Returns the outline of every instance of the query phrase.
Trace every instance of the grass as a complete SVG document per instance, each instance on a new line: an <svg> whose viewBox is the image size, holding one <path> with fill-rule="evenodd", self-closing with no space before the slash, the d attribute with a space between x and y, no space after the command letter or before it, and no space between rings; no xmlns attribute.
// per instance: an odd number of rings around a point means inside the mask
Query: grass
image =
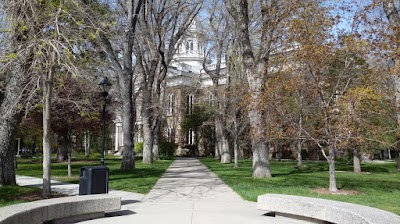
<svg viewBox="0 0 400 224"><path fill-rule="evenodd" d="M105 160L105 164L109 169L109 188L112 189L121 190L140 193L147 194L161 176L172 162L174 160L161 160L157 161L152 164L142 164L140 160L136 160L136 169L129 171L121 171L120 169L121 159L116 157L108 156ZM72 183L79 183L80 168L84 166L95 166L99 165L99 159L97 158L82 159L77 158L72 161L72 177L67 176L67 162L58 163L52 162L51 171L52 179ZM23 158L17 160L18 166L17 171L17 175L22 175L42 178L42 162L41 158L35 158L21 159Z"/></svg>
<svg viewBox="0 0 400 224"><path fill-rule="evenodd" d="M327 164L323 162L305 162L306 167L300 169L296 167L296 163L291 161L279 162L271 161L271 169L273 178L255 179L251 177L252 173L252 162L249 160L239 160L239 168L234 168L232 164L222 164L213 159L207 158L202 158L201 161L235 191L245 199L252 201L256 201L258 195L269 193L296 195L323 198L327 199L347 202L374 207L389 211L400 215L400 173L395 170L395 163L376 163L362 164L362 171L368 173L358 174L352 173L352 166L341 162L336 162L336 170L342 172L337 172L337 185L339 189L346 190L354 190L360 193L356 195L322 195L311 191L312 189L321 188L328 188L329 181Z"/></svg>
<svg viewBox="0 0 400 224"><path fill-rule="evenodd" d="M0 207L2 206L6 206L14 204L26 202L31 201L28 199L24 199L23 195L28 195L34 193L40 193L41 189L27 187L15 186L1 186L0 189Z"/></svg>

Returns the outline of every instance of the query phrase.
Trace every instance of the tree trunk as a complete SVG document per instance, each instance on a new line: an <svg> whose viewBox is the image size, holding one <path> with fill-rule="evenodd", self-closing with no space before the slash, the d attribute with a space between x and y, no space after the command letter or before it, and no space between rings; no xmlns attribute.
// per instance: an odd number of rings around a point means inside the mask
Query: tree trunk
<svg viewBox="0 0 400 224"><path fill-rule="evenodd" d="M71 177L72 175L72 169L71 165L72 167L71 156L71 152L72 151L68 152L68 177Z"/></svg>
<svg viewBox="0 0 400 224"><path fill-rule="evenodd" d="M154 137L152 127L155 118L154 113L154 107L152 99L152 88L154 83L155 73L157 65L153 60L148 72L143 72L144 80L146 80L143 85L142 92L143 97L142 102L142 107L143 129L143 135L144 139L143 146L143 163L148 164L153 163L153 145ZM143 65L143 70L145 70L144 67Z"/></svg>
<svg viewBox="0 0 400 224"><path fill-rule="evenodd" d="M0 126L0 186L9 185L16 185L15 172L15 141L16 127L18 122L15 114L8 113L1 113L0 118L1 125ZM0 110L3 112L3 104Z"/></svg>
<svg viewBox="0 0 400 224"><path fill-rule="evenodd" d="M302 139L303 119L303 93L301 89L298 92L298 102L300 107L298 124L297 139L297 165L298 167L302 167L303 166L302 161L302 157L301 153L302 147Z"/></svg>
<svg viewBox="0 0 400 224"><path fill-rule="evenodd" d="M264 134L262 130L263 125L262 124L262 113L255 108L259 108L259 104L258 97L254 97L254 95L260 95L252 93L253 96L251 100L250 106L249 117L250 121L251 131L253 158L253 177L257 178L272 177L270 170L269 163L269 149L265 140L264 139Z"/></svg>
<svg viewBox="0 0 400 224"><path fill-rule="evenodd" d="M260 108L259 101L260 92L252 92L251 102L249 104L249 118L250 122L252 143L253 161L253 177L258 178L272 177L270 170L269 163L269 147L264 139L262 115L258 108Z"/></svg>
<svg viewBox="0 0 400 224"><path fill-rule="evenodd" d="M238 166L238 142L237 137L235 137L234 142L234 167L237 168Z"/></svg>
<svg viewBox="0 0 400 224"><path fill-rule="evenodd" d="M57 162L62 162L67 160L68 156L69 146L68 139L64 136L60 138L59 143L60 143L57 149Z"/></svg>
<svg viewBox="0 0 400 224"><path fill-rule="evenodd" d="M274 141L274 151L276 152L275 156L277 160L277 161L281 161L282 157L282 145L281 147L278 143L278 141Z"/></svg>
<svg viewBox="0 0 400 224"><path fill-rule="evenodd" d="M160 134L159 136L160 130L160 122L158 119L157 124L153 136L154 136L153 141L152 149L153 159L155 161L160 159L159 152L159 142Z"/></svg>
<svg viewBox="0 0 400 224"><path fill-rule="evenodd" d="M400 173L400 151L398 151L397 162L397 169Z"/></svg>
<svg viewBox="0 0 400 224"><path fill-rule="evenodd" d="M334 147L330 146L329 149L329 156L326 158L328 162L329 166L329 190L330 192L334 192L338 191L336 183L336 179L335 164Z"/></svg>
<svg viewBox="0 0 400 224"><path fill-rule="evenodd" d="M338 190L336 184L336 176L335 167L335 163L334 159L328 159L329 169L329 191L332 192L337 192Z"/></svg>
<svg viewBox="0 0 400 224"><path fill-rule="evenodd" d="M215 145L215 152L214 157L216 160L220 160L221 158L221 149L220 151L221 145L220 147L219 142L216 138Z"/></svg>
<svg viewBox="0 0 400 224"><path fill-rule="evenodd" d="M15 154L16 150L15 145L15 139L18 125L20 121L20 113L16 107L16 102L20 102L18 98L21 91L19 85L19 84L23 83L24 77L24 73L16 69L15 71L11 71L12 73L9 79L5 89L4 93L0 93L0 186L9 185L16 185L15 172Z"/></svg>
<svg viewBox="0 0 400 224"><path fill-rule="evenodd" d="M353 150L353 163L354 173L361 173L360 157L358 148L357 147L356 145Z"/></svg>
<svg viewBox="0 0 400 224"><path fill-rule="evenodd" d="M90 155L90 135L88 131L85 131L84 134L84 144L85 152L85 156L87 159Z"/></svg>
<svg viewBox="0 0 400 224"><path fill-rule="evenodd" d="M252 145L253 155L253 175L251 175L255 178L259 178L272 177L272 176L269 169L269 150L267 145L263 142L258 142L254 143L253 141Z"/></svg>
<svg viewBox="0 0 400 224"><path fill-rule="evenodd" d="M302 145L301 141L302 141L301 139L297 139L297 164L298 167L302 167L303 166L302 159L301 151L302 149Z"/></svg>
<svg viewBox="0 0 400 224"><path fill-rule="evenodd" d="M148 76L147 81L148 82L144 83L142 92L143 92L142 108L143 128L143 162L144 164L148 164L153 163L153 145L154 137L151 126L153 121L152 112L153 111L151 107L153 107L152 102L151 93L151 89L153 85L154 77L154 73L151 73L146 76Z"/></svg>
<svg viewBox="0 0 400 224"><path fill-rule="evenodd" d="M229 144L227 139L226 132L224 129L223 122L219 114L217 114L215 120L215 128L217 145L219 146L220 151L220 155L221 163L230 163L232 162L232 158L231 153L229 148Z"/></svg>
<svg viewBox="0 0 400 224"><path fill-rule="evenodd" d="M133 103L134 103L132 95L132 76L128 75L119 78L123 78L122 88L123 106L123 146L121 166L121 170L125 170L125 171L134 169L135 167L134 152L133 147L134 149L133 134L133 125L136 119L135 114L133 108Z"/></svg>
<svg viewBox="0 0 400 224"><path fill-rule="evenodd" d="M144 139L143 146L143 162L144 164L148 164L153 163L153 143L154 137L151 132L150 121L147 120L150 118L143 117L143 135Z"/></svg>
<svg viewBox="0 0 400 224"><path fill-rule="evenodd" d="M242 160L243 159L245 155L244 148L243 147L239 147L239 156Z"/></svg>
<svg viewBox="0 0 400 224"><path fill-rule="evenodd" d="M54 73L54 67L52 67L44 80L43 87L44 104L43 107L43 190L42 194L44 198L49 198L51 195L51 145L50 138L51 132L50 128L51 120L51 105L53 85Z"/></svg>

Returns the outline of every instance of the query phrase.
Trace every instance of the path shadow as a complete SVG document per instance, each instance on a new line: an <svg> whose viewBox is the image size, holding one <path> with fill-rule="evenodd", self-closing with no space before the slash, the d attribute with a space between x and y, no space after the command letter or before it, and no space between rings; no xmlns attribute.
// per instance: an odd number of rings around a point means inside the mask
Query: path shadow
<svg viewBox="0 0 400 224"><path fill-rule="evenodd" d="M105 215L105 217L114 217L123 216L135 214L138 214L130 210L121 210L119 211L111 212L107 212Z"/></svg>
<svg viewBox="0 0 400 224"><path fill-rule="evenodd" d="M136 203L141 202L138 200L121 200L121 205L133 204Z"/></svg>

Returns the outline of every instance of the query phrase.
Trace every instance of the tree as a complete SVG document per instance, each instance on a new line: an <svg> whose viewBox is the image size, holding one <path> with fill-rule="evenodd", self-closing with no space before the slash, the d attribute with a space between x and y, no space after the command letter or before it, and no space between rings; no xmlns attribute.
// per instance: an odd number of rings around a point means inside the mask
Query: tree
<svg viewBox="0 0 400 224"><path fill-rule="evenodd" d="M314 142L319 147L329 166L329 191L334 192L338 190L336 184L335 161L335 153L337 149L337 138L335 124L337 117L334 110L337 102L337 94L343 93L347 90L351 77L347 70L340 67L336 71L334 67L335 49L335 43L328 39L334 40L330 35L330 29L334 24L336 20L331 19L328 9L314 2L304 2L304 10L300 11L298 18L293 21L291 28L291 32L296 33L294 40L300 46L296 53L295 58L297 64L303 67L302 72L305 72L309 82L307 84L309 89L313 90L317 100L314 105L314 114L313 118L316 131L312 133L305 132Z"/></svg>
<svg viewBox="0 0 400 224"><path fill-rule="evenodd" d="M234 167L238 167L238 158L243 157L243 153L239 153L240 137L248 138L248 129L249 123L248 118L246 113L247 91L247 85L243 84L244 81L242 76L243 72L243 69L240 62L239 63L240 59L235 58L236 53L233 50L228 58L228 71L227 71L229 82L228 80L228 85L225 91L225 96L227 100L227 112L225 115L227 119L228 132L232 139L233 145Z"/></svg>
<svg viewBox="0 0 400 224"><path fill-rule="evenodd" d="M85 19L89 26L97 30L89 34L92 36L92 43L100 45L105 53L108 60L112 66L113 71L117 74L118 82L122 100L123 130L123 148L121 166L121 170L131 170L135 168L133 134L133 130L135 119L135 99L133 93L133 88L134 72L136 63L133 52L133 49L138 18L143 2L142 0L136 1L118 1L118 5L112 2L94 1L83 1L81 9L82 14L86 15ZM112 29L111 26L117 24L119 29ZM114 39L121 39L120 46Z"/></svg>
<svg viewBox="0 0 400 224"><path fill-rule="evenodd" d="M391 34L387 37L391 43L388 49L390 53L389 58L393 61L393 65L391 70L395 81L395 87L396 95L395 93L396 101L396 111L398 127L400 127L400 79L399 75L400 63L399 55L400 41L400 9L398 4L396 5L396 0L382 0L377 2L382 2L384 12L389 22L389 27L392 31ZM400 171L400 149L397 149L398 153L397 164L397 170Z"/></svg>
<svg viewBox="0 0 400 224"><path fill-rule="evenodd" d="M360 156L361 149L365 149L370 142L385 145L385 136L390 126L386 122L390 112L393 112L387 109L389 103L384 94L378 92L375 85L366 82L364 85L358 85L351 88L339 99L338 106L338 110L341 114L341 118L338 122L339 135L342 136L342 140L339 145L344 145L344 147L353 147L353 163L354 173L361 173Z"/></svg>
<svg viewBox="0 0 400 224"><path fill-rule="evenodd" d="M10 63L6 64L5 68L9 68L11 63L21 60L29 60L29 64L25 64L21 73L22 81L22 93L17 91L18 95L25 100L20 102L15 98L19 110L29 111L42 101L43 111L43 196L48 198L51 194L50 140L51 130L51 112L54 82L59 81L59 77L67 77L71 75L78 75L78 70L75 63L84 56L80 50L80 46L85 42L85 38L80 35L83 31L80 23L76 21L81 21L79 6L76 1L31 1L19 0L21 1L6 2L4 3L10 16L9 27L16 27L15 45L12 50Z"/></svg>
<svg viewBox="0 0 400 224"><path fill-rule="evenodd" d="M191 128L195 132L193 133L198 133L201 128L205 123L206 122L210 120L213 113L213 108L203 104L195 104L193 108L193 112L190 114L186 114L183 119L181 132L184 133L188 133ZM194 145L198 145L199 142L198 135L195 135L194 144Z"/></svg>
<svg viewBox="0 0 400 224"><path fill-rule="evenodd" d="M210 92L216 110L215 111L214 119L216 142L216 150L215 157L220 159L221 163L231 163L232 159L231 151L229 147L228 136L226 127L227 103L226 96L223 95L225 87L221 86L220 80L224 78L224 72L226 77L227 68L224 69L222 63L225 59L226 52L228 51L230 33L231 29L229 25L230 21L229 15L221 1L210 1L208 5L207 10L209 15L207 27L209 28L208 39L208 52L207 52L203 62L203 68L205 71L211 78L213 85ZM216 60L215 69L210 69L206 63L207 62L212 60ZM229 81L224 86L230 86Z"/></svg>
<svg viewBox="0 0 400 224"><path fill-rule="evenodd" d="M16 185L15 174L15 143L14 145L16 131L22 115L21 106L26 105L32 98L32 90L35 85L30 82L29 75L32 68L33 55L34 51L32 49L26 50L24 48L25 44L28 44L28 36L36 31L28 29L28 22L30 22L31 15L30 11L26 11L23 4L17 4L9 2L3 2L0 6L2 16L1 27L8 32L2 32L0 37L2 41L1 47L3 51L1 56L2 60L0 73L2 82L0 94L0 123L0 185Z"/></svg>
<svg viewBox="0 0 400 224"><path fill-rule="evenodd" d="M394 115L397 125L390 133L398 133L400 121L400 98L399 59L399 44L400 40L399 29L400 25L399 2L395 0L372 0L359 5L361 10L354 16L354 20L358 25L357 30L362 37L368 42L369 58L372 61L371 66L375 71L380 71L380 75L376 77L387 85L385 86L380 86L381 90L387 87L391 88L393 103ZM399 153L399 146L395 144L395 150ZM398 160L397 167L400 171L400 160ZM388 133L387 139L391 138ZM353 3L357 3L355 0ZM399 138L397 137L397 143ZM400 153L398 157L400 159Z"/></svg>
<svg viewBox="0 0 400 224"><path fill-rule="evenodd" d="M265 131L266 124L264 123L266 115L262 109L261 94L265 87L264 84L270 70L269 60L272 52L279 46L280 39L284 36L283 33L285 29L285 19L291 18L290 15L296 6L296 1L281 1L277 0L263 1L231 0L225 0L225 4L229 12L233 19L237 37L241 47L241 55L242 61L249 86L249 91L248 114L250 122L253 157L253 177L258 178L271 177L271 172L269 166L269 139Z"/></svg>
<svg viewBox="0 0 400 224"><path fill-rule="evenodd" d="M139 17L140 30L138 30L139 34L135 36L136 43L135 46L135 52L140 69L142 84L141 86L142 96L141 114L143 119L143 133L144 137L143 156L143 163L152 163L154 158L158 159L158 142L160 130L162 114L162 92L169 66L177 49L189 27L201 8L202 1L196 1L190 2L182 0L174 1L156 0L158 1L146 1L145 6L147 10L143 10Z"/></svg>
<svg viewBox="0 0 400 224"><path fill-rule="evenodd" d="M280 153L279 144L289 144L295 148L293 151L297 158L297 166L302 168L302 144L309 139L304 135L304 130L309 130L309 126L306 121L306 117L313 109L311 108L315 100L314 94L309 89L307 85L307 81L304 73L299 70L298 66L289 64L296 64L294 56L299 49L296 47L286 49L286 52L275 55L272 59L272 63L275 64L275 71L265 85L269 87L262 93L263 101L266 103L272 118L268 120L269 125L268 134L277 144L275 150L279 158Z"/></svg>
<svg viewBox="0 0 400 224"><path fill-rule="evenodd" d="M100 102L96 99L100 98L98 95L98 91L94 89L93 83L87 83L87 81L83 79L67 77L62 80L55 83L55 94L53 105L51 126L53 133L58 136L58 140L57 161L63 161L67 159L72 150L73 136L76 136L86 131L92 131L100 130L99 126L100 114L97 109L101 107Z"/></svg>

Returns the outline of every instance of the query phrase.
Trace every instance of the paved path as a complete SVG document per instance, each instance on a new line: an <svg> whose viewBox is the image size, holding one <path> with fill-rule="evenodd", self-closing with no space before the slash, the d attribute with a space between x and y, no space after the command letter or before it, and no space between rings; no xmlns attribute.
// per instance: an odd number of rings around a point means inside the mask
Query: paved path
<svg viewBox="0 0 400 224"><path fill-rule="evenodd" d="M171 165L148 194L144 195L120 191L110 191L110 194L119 195L122 199L122 207L121 211L107 213L105 218L80 222L85 224L120 223L140 223L149 224L153 223L172 224L237 224L245 224L271 223L278 224L283 223L287 224L294 223L305 223L305 222L279 217L271 217L263 216L263 211L257 210L255 202L251 202L245 201L211 172L200 162L196 159L192 158L178 158ZM78 193L78 184L63 184L55 181L52 190L75 195ZM17 177L17 182L21 185L29 185L24 183L36 184L32 180L27 177ZM37 184L41 184L40 178Z"/></svg>

